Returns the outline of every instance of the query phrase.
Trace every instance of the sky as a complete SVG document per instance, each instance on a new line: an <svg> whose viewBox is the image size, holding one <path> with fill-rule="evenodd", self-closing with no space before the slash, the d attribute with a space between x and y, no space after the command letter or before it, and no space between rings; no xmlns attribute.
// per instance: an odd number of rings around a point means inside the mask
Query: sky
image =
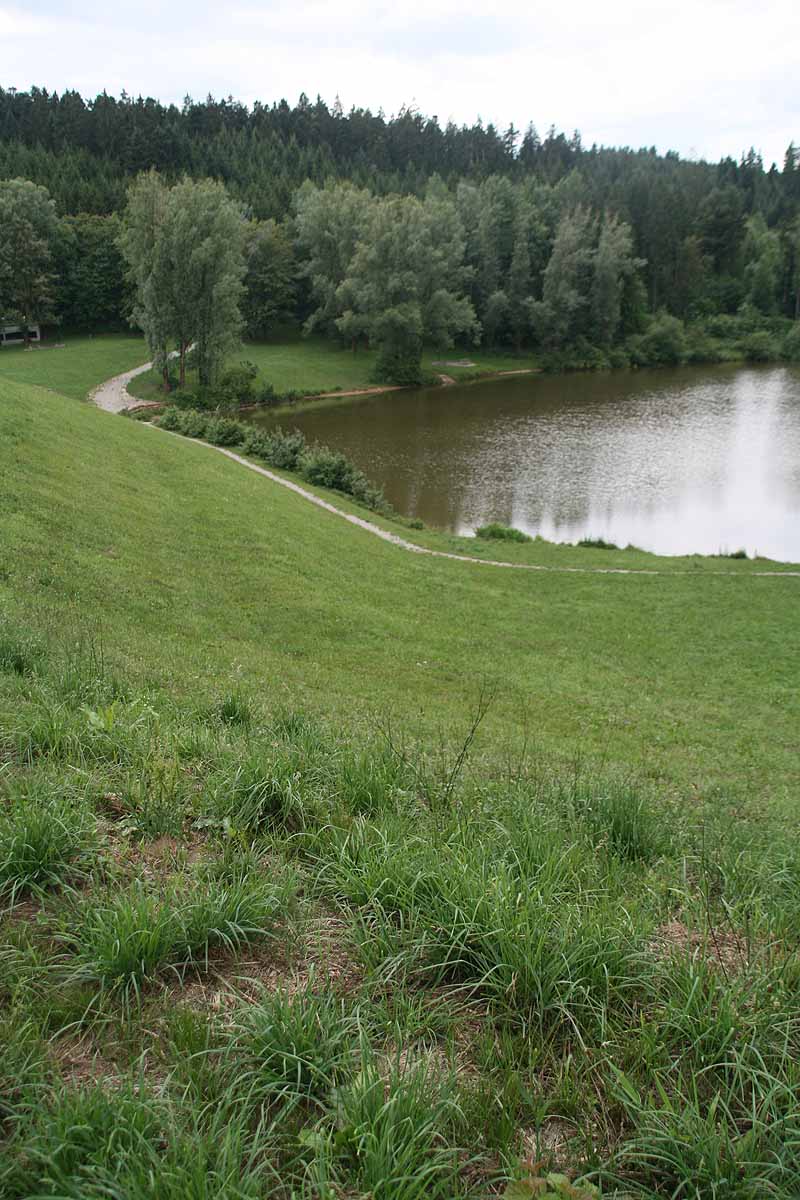
<svg viewBox="0 0 800 1200"><path fill-rule="evenodd" d="M407 0L403 5L382 0L230 0L225 4L113 0L43 0L10 5L0 0L0 86L26 90L32 85L93 96L104 90L180 103L184 97L230 96L249 104L307 95L395 114L404 104L441 119L470 124L479 116L505 129L511 123L522 130L532 120L542 134L552 124L568 133L578 128L585 144L651 146L694 158L739 157L751 147L780 165L788 142L800 143L800 2L793 0L583 0L506 0L503 4L465 0Z"/></svg>

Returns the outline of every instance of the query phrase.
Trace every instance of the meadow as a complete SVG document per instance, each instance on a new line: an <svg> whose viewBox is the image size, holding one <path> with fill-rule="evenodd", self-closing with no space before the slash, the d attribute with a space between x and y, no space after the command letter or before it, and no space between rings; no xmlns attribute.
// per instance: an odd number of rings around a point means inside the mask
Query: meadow
<svg viewBox="0 0 800 1200"><path fill-rule="evenodd" d="M363 347L355 352L341 347L325 337L302 338L297 332L287 332L273 340L262 342L246 342L237 358L252 363L258 368L260 381L270 382L277 393L297 392L322 393L357 390L376 386L373 375L378 352ZM530 369L535 364L531 357L476 348L475 353L426 351L422 365L424 373L431 377L443 373L457 380L502 370ZM160 399L160 380L149 372L133 381L130 388L132 394L141 399ZM469 366L441 365L464 361L473 364ZM191 372L188 378L190 386L194 380Z"/></svg>
<svg viewBox="0 0 800 1200"><path fill-rule="evenodd" d="M377 1200L467 1197L795 1197L800 1189L798 1098L800 861L796 849L797 579L757 576L765 564L726 560L662 560L640 552L469 541L469 551L548 566L611 565L660 570L660 575L511 571L413 555L373 538L199 444L76 403L108 364L86 352L60 396L32 351L24 380L0 358L0 1086L0 1195L12 1197L373 1197ZM359 510L412 540L448 550L465 542ZM108 375L132 366L121 351Z"/></svg>
<svg viewBox="0 0 800 1200"><path fill-rule="evenodd" d="M45 341L29 350L15 347L4 347L0 356L0 386L5 380L47 388L77 400L85 399L89 391L112 376L131 369L147 361L148 357L146 343L140 335L112 334L93 335L65 335L63 339Z"/></svg>

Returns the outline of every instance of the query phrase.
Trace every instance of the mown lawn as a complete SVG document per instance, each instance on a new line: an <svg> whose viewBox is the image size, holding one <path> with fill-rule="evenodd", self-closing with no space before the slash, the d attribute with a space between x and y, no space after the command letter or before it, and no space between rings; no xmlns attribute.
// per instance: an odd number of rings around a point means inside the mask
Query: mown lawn
<svg viewBox="0 0 800 1200"><path fill-rule="evenodd" d="M120 334L102 334L94 336L66 336L63 342L46 342L27 351L20 348L4 348L0 353L0 390L5 380L35 385L53 390L76 399L84 399L90 390L111 377L140 365L148 360L146 344L140 336Z"/></svg>
<svg viewBox="0 0 800 1200"><path fill-rule="evenodd" d="M337 390L348 391L376 385L373 376L376 355L374 351L362 349L355 353L321 337L302 338L298 335L273 342L246 342L234 360L250 361L258 367L262 379L271 383L277 392L298 391L317 391L321 393ZM512 354L499 354L477 349L473 352L457 350L447 352L427 351L423 359L423 370L432 373L445 373L456 379L470 376L476 371L494 371L524 369L535 365L530 357L519 357ZM160 398L159 379L148 373L134 380L130 388L131 393L141 399ZM434 366L434 363L463 360L475 363L474 367Z"/></svg>
<svg viewBox="0 0 800 1200"><path fill-rule="evenodd" d="M11 1200L50 1195L72 1200L336 1200L458 1200L680 1196L791 1200L799 1194L800 896L796 827L798 578L755 578L752 564L734 562L728 578L671 559L663 576L519 572L420 557L383 543L205 447L6 378L0 392L0 1195ZM604 553L537 545L499 548L565 564Z"/></svg>

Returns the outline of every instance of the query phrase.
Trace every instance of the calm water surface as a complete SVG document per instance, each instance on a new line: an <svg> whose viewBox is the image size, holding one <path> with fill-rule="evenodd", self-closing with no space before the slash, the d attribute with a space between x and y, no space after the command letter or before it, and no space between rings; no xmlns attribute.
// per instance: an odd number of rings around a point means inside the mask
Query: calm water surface
<svg viewBox="0 0 800 1200"><path fill-rule="evenodd" d="M781 560L800 561L800 369L722 367L546 377L536 376L349 400L279 418L281 422L344 451L378 484L398 511L459 533L468 533L494 519L559 542L597 535L622 545L630 543L660 553L711 553L738 548ZM265 413L256 420L270 424L276 419Z"/></svg>

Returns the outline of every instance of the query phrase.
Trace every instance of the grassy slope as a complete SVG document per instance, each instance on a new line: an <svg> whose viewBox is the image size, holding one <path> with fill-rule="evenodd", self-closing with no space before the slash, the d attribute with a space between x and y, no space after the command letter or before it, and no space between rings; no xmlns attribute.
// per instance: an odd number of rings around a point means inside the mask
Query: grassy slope
<svg viewBox="0 0 800 1200"><path fill-rule="evenodd" d="M374 385L373 373L376 356L375 351L361 350L356 353L340 348L326 339L317 337L306 339L297 336L274 342L246 343L236 358L253 362L258 368L263 378L271 383L278 392L297 390L354 390ZM519 369L532 365L532 359L493 353L478 349L475 353L449 352L426 352L423 361L424 370L432 373L443 371L456 379L477 369L489 371ZM149 374L138 378L131 385L131 393L142 399L158 398L159 394L159 379ZM452 359L474 362L476 368L434 367L432 363Z"/></svg>
<svg viewBox="0 0 800 1200"><path fill-rule="evenodd" d="M145 342L140 336L113 334L67 337L63 346L57 344L47 343L28 351L15 348L0 351L0 386L7 380L49 388L76 399L84 399L89 390L113 376L133 368L148 360Z"/></svg>
<svg viewBox="0 0 800 1200"><path fill-rule="evenodd" d="M798 580L748 578L753 565L734 563L734 577L531 574L418 558L370 537L210 451L40 389L0 379L0 1193L5 1197L258 1200L371 1196L378 1200L488 1200L521 1175L520 1195L541 1194L540 1166L604 1182L605 1197L716 1196L798 1196L798 860L790 812L780 802L795 772ZM395 709L394 736L465 723L484 677L500 688L466 773L456 782L433 740L400 759L366 734L365 714ZM570 758L590 751L663 779L622 785L594 765L559 773L502 754L527 722L531 744ZM583 553L538 545L521 550L565 563ZM106 666L75 635L101 629ZM547 1195L593 1200L594 1191L557 1185Z"/></svg>
<svg viewBox="0 0 800 1200"><path fill-rule="evenodd" d="M418 558L374 539L205 449L21 385L6 384L0 416L0 437L7 450L0 533L4 550L2 600L20 611L37 602L56 624L66 617L100 622L108 642L145 670L168 671L173 685L185 693L223 688L237 674L258 691L289 694L352 725L388 708L431 725L462 726L483 680L494 682L499 694L486 728L497 737L516 739L524 729L546 752L599 755L691 788L721 784L754 797L781 793L795 773L797 648L787 636L797 611L796 579L602 576L513 572Z"/></svg>

